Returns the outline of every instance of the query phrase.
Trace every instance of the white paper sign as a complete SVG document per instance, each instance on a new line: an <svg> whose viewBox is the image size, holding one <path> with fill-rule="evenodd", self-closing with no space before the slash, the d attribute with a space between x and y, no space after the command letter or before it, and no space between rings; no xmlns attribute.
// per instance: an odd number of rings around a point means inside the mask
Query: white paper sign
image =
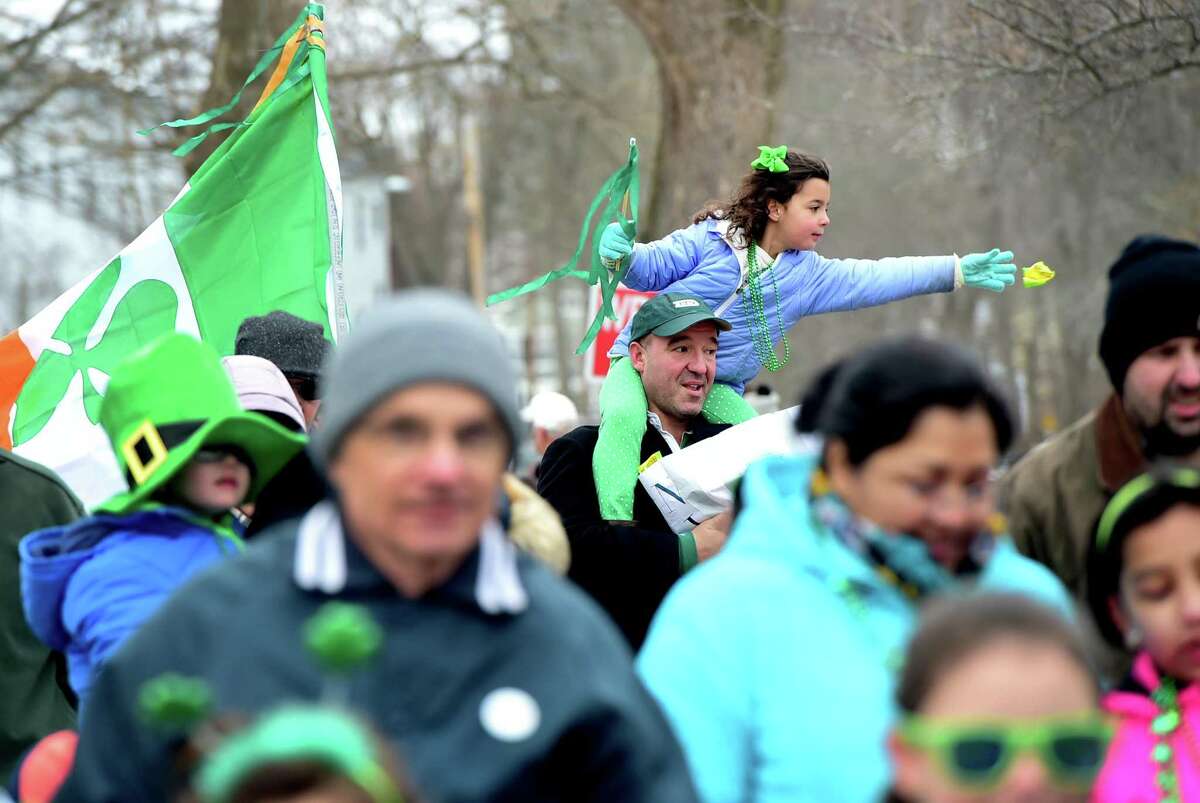
<svg viewBox="0 0 1200 803"><path fill-rule="evenodd" d="M777 412L757 417L660 459L649 466L640 474L639 480L670 526L677 533L689 532L698 524L730 507L733 501L732 487L752 462L767 456L789 454L815 447L815 439L798 435L793 427L798 405Z"/></svg>

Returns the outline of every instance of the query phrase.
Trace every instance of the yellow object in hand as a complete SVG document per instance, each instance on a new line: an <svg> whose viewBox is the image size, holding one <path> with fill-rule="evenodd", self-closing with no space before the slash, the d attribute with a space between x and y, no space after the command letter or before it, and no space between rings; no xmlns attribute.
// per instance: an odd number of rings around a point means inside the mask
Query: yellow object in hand
<svg viewBox="0 0 1200 803"><path fill-rule="evenodd" d="M1023 286L1027 288L1039 287L1052 281L1056 275L1054 270L1041 261L1039 261L1030 266L1023 268Z"/></svg>

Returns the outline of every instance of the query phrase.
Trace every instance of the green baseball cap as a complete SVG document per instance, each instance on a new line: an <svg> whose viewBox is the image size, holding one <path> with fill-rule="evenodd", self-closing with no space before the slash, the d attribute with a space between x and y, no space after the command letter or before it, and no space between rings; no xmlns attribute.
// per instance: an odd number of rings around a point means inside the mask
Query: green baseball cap
<svg viewBox="0 0 1200 803"><path fill-rule="evenodd" d="M631 341L639 340L649 334L668 336L677 334L698 323L712 321L720 331L728 331L733 327L729 322L717 316L702 298L691 294L681 293L664 293L656 296L644 304L631 320Z"/></svg>

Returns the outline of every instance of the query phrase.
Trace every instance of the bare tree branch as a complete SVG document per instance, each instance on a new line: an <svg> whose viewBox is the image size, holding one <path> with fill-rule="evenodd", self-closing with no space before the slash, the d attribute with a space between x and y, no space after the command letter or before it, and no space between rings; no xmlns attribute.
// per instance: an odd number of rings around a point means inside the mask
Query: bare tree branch
<svg viewBox="0 0 1200 803"><path fill-rule="evenodd" d="M27 35L5 44L5 49L15 54L14 61L0 70L0 88L10 82L12 78L26 68L30 60L43 40L54 33L69 27L107 6L112 7L112 0L92 0L76 11L67 13L72 4L72 0L66 0L53 19L44 26Z"/></svg>
<svg viewBox="0 0 1200 803"><path fill-rule="evenodd" d="M486 37L480 37L470 44L451 55L409 60L398 64L375 64L331 71L331 79L340 82L347 82L390 77L406 73L463 66L494 65L499 63L489 55L473 58L474 54L485 49Z"/></svg>

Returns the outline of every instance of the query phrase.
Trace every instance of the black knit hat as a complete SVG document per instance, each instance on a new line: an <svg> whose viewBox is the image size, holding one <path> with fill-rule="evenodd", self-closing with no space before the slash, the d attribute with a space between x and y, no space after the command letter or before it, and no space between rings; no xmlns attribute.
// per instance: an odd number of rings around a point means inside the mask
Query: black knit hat
<svg viewBox="0 0 1200 803"><path fill-rule="evenodd" d="M275 364L286 376L316 379L329 346L328 342L324 339L322 326L283 311L276 310L266 315L246 318L239 327L235 342L235 353L239 355L251 355L263 358Z"/></svg>
<svg viewBox="0 0 1200 803"><path fill-rule="evenodd" d="M1105 311L1105 322L1099 345L1099 353L1115 390L1123 393L1125 377L1131 363L1144 352L1175 337L1200 336L1200 247L1193 243L1154 235L1142 235L1130 242L1109 270L1110 285Z"/></svg>

